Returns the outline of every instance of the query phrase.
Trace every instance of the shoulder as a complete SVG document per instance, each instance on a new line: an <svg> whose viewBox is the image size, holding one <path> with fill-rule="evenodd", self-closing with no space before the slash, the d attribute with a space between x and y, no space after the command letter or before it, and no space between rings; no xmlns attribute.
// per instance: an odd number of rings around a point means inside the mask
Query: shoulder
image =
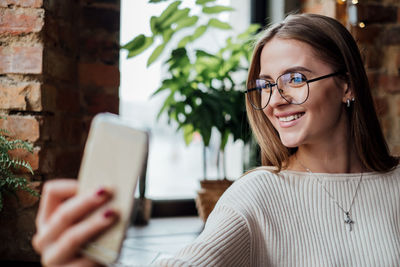
<svg viewBox="0 0 400 267"><path fill-rule="evenodd" d="M276 190L277 187L281 187L285 183L283 175L274 173L266 168L257 168L247 173L233 183L222 196L218 202L218 205L222 205L230 207L236 210L246 210L248 211L260 205L264 205L268 198L272 196Z"/></svg>
<svg viewBox="0 0 400 267"><path fill-rule="evenodd" d="M242 176L237 180L235 182L233 187L232 188L238 187L238 188L251 186L255 184L257 184L261 181L272 183L281 181L284 177L282 173L275 173L275 167L269 166L262 166L264 167L259 167L252 170L248 171Z"/></svg>
<svg viewBox="0 0 400 267"><path fill-rule="evenodd" d="M396 176L396 177L400 177L400 164L398 164L393 170L389 171L389 174L392 174Z"/></svg>
<svg viewBox="0 0 400 267"><path fill-rule="evenodd" d="M245 190L245 191L250 188L255 187L259 188L260 183L267 182L275 182L283 178L281 177L283 176L278 173L274 173L272 168L268 167L261 167L257 168L247 172L242 176L236 180L233 184L228 190L232 191L232 192Z"/></svg>
<svg viewBox="0 0 400 267"><path fill-rule="evenodd" d="M391 181L394 183L399 184L400 182L400 164L399 164L391 170L385 173L372 173L374 174L370 176L373 176L381 178L387 178L383 180Z"/></svg>
<svg viewBox="0 0 400 267"><path fill-rule="evenodd" d="M394 182L399 183L400 181L400 164L387 171L383 172L371 171L373 172L367 172L363 174L363 179L369 179L379 181L381 182L390 180ZM386 178L382 180L381 178Z"/></svg>

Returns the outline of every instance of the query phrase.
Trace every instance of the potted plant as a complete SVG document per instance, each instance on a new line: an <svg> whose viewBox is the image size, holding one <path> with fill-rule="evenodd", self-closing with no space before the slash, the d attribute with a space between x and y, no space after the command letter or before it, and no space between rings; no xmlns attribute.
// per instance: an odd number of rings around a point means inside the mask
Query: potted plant
<svg viewBox="0 0 400 267"><path fill-rule="evenodd" d="M191 15L188 8L179 9L181 1L173 1L159 17L151 17L150 21L152 36L139 35L122 47L129 51L128 57L134 57L147 49L158 39L162 41L153 51L148 60L148 65L152 64L161 54L173 35L185 28L193 28L192 32L183 36L170 53L164 64L168 71L167 77L163 79L160 87L153 95L169 92L157 116L166 113L170 121L175 121L183 134L186 144L191 142L195 133L200 133L204 144L203 155L203 174L204 178L201 182L202 189L198 193L196 201L200 217L205 221L220 196L232 182L226 179L226 171L224 154L226 145L231 135L234 141L241 140L245 143L250 140L249 128L246 117L243 89L245 85L244 78L248 67L251 54L251 37L258 29L259 25L252 25L244 32L238 35L227 38L225 43L215 54L199 49L190 49L189 44L204 34L208 28L216 28L222 30L230 30L231 26L227 23L219 20L212 15L232 11L231 7L215 5L213 0L197 0L196 4L201 7L203 22L199 23L199 15ZM218 131L220 135L219 147L222 164L222 179L213 180L207 179L206 149L209 145L213 129Z"/></svg>
<svg viewBox="0 0 400 267"><path fill-rule="evenodd" d="M28 170L33 175L33 171L29 163L21 159L15 158L11 155L13 151L18 149L28 151L31 153L33 152L33 148L31 144L27 142L22 140L14 139L14 140L9 137L8 131L0 128L0 213L3 209L4 201L4 197L7 195L14 195L18 199L16 192L20 190L27 192L33 196L38 197L40 196L36 191L29 187L29 182L21 175L19 175L20 169L24 169Z"/></svg>

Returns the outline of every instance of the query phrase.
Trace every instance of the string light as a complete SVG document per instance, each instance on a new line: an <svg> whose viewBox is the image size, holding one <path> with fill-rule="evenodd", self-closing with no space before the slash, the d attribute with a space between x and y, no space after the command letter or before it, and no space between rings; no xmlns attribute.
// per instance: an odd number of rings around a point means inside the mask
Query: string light
<svg viewBox="0 0 400 267"><path fill-rule="evenodd" d="M352 4L354 5L358 4L358 0L352 0Z"/></svg>
<svg viewBox="0 0 400 267"><path fill-rule="evenodd" d="M361 22L359 22L358 26L361 28L365 28L365 23Z"/></svg>

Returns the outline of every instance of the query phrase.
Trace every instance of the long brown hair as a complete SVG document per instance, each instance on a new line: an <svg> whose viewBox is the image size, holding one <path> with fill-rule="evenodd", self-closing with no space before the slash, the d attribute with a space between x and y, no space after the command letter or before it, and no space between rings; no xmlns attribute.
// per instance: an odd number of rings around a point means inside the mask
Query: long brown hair
<svg viewBox="0 0 400 267"><path fill-rule="evenodd" d="M334 19L325 16L314 14L297 14L288 16L283 22L273 25L262 32L259 41L256 43L248 75L248 82L257 79L260 72L260 55L265 44L273 38L290 39L301 41L310 45L322 60L329 64L336 70L342 70L346 72L345 78L352 89L356 100L348 111L352 139L356 151L364 167L369 171L377 171L382 172L390 170L398 164L398 160L390 155L375 110L367 77L358 47L352 36L344 26ZM250 124L261 151L261 163L265 166L275 166L279 172L288 161L289 156L296 152L297 148L288 148L283 145L277 132L262 111L253 109L246 97L246 108Z"/></svg>

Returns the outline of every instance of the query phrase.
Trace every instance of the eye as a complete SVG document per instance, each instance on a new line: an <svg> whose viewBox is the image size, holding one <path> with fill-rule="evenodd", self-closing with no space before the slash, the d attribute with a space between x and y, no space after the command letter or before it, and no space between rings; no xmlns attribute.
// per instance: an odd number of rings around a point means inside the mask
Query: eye
<svg viewBox="0 0 400 267"><path fill-rule="evenodd" d="M271 89L271 84L273 84L269 81L262 79L257 79L255 82L255 87L260 91L264 89L268 91Z"/></svg>
<svg viewBox="0 0 400 267"><path fill-rule="evenodd" d="M266 81L261 79L257 79L255 82L255 84L256 88L261 89L265 88L266 86Z"/></svg>
<svg viewBox="0 0 400 267"><path fill-rule="evenodd" d="M302 85L307 81L306 77L303 74L299 73L290 73L289 76L288 82L291 86Z"/></svg>

